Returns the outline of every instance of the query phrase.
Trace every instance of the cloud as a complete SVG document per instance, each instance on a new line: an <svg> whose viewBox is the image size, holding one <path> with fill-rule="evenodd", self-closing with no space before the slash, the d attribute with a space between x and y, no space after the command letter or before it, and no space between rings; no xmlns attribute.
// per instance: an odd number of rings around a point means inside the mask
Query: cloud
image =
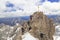
<svg viewBox="0 0 60 40"><path fill-rule="evenodd" d="M49 13L52 14L59 15L60 11L60 4L59 6L60 2L56 3L55 1L54 3L48 2L44 2L44 4L42 5L45 10L49 15Z"/></svg>
<svg viewBox="0 0 60 40"><path fill-rule="evenodd" d="M38 11L38 5L40 5L39 8L40 6L39 10L44 12L44 14L49 15L57 15L55 14L59 15L60 11L60 4L59 6L60 2L51 2L47 0L0 0L0 6L1 4L0 9L1 7L0 12L1 16L0 17L6 17L19 16L28 16L32 14L37 11Z"/></svg>
<svg viewBox="0 0 60 40"><path fill-rule="evenodd" d="M4 4L6 3L4 1L6 0L0 0L0 12L4 10L6 8Z"/></svg>

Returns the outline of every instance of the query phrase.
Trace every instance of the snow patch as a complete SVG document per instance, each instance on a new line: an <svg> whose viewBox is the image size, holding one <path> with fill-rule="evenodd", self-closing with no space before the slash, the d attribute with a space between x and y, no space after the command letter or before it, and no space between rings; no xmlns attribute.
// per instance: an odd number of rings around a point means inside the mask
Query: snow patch
<svg viewBox="0 0 60 40"><path fill-rule="evenodd" d="M34 37L28 32L26 33L22 36L22 40L39 40L39 39Z"/></svg>

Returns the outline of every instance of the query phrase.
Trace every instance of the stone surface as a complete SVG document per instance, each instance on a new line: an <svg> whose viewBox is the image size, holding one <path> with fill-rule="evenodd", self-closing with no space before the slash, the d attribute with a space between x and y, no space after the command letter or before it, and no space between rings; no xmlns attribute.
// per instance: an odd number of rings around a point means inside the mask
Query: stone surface
<svg viewBox="0 0 60 40"><path fill-rule="evenodd" d="M41 40L53 40L53 36L55 31L55 28L53 24L53 20L52 19L48 19L46 15L43 15L43 12L35 12L34 14L30 16L30 18L29 25L30 25L32 29L29 31L31 34L32 35L35 37L40 39Z"/></svg>
<svg viewBox="0 0 60 40"><path fill-rule="evenodd" d="M30 35L28 37L31 35L35 38L37 38L39 40L53 40L53 36L55 32L55 26L53 24L53 20L48 18L47 16L42 13L44 12L35 12L34 14L30 16L30 21L29 19L26 23L26 21L22 24L24 25L22 25L18 23L14 26L12 27L11 27L7 25L0 26L0 40L5 40L5 39L12 40L10 39L15 40L22 40L22 37L27 31ZM4 39L2 39L2 35L4 38ZM7 38L5 38L5 37L6 37ZM29 39L30 39L30 38L29 37ZM31 37L31 39L32 39L32 38ZM35 39L34 38L34 40L35 40Z"/></svg>

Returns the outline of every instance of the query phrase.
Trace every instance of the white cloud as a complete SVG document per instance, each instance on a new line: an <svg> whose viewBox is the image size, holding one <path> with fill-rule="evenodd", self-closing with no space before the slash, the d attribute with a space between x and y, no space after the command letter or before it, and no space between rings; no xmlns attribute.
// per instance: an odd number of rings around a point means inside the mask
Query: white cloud
<svg viewBox="0 0 60 40"><path fill-rule="evenodd" d="M38 4L39 0L0 0L0 12L1 16L0 17L4 17L17 16L24 16L33 14L33 12L38 11L38 7L36 5L37 2ZM60 10L60 4L59 6L60 2L57 3L57 2L52 3L48 1L46 1L41 5L40 6L39 10L44 12L46 14L58 14L59 16ZM18 11L8 12L3 12L3 10L8 10L6 9L10 10L10 8L8 8L4 5L7 5L5 3L8 1L14 4L15 5L14 8L15 9ZM24 10L25 11L18 10L19 8L23 8Z"/></svg>
<svg viewBox="0 0 60 40"><path fill-rule="evenodd" d="M59 6L60 2L57 3L55 2L56 3L46 2L43 4L43 8L44 7L46 12L49 14L49 13L54 14L58 15L57 14L59 15L60 11L60 4Z"/></svg>
<svg viewBox="0 0 60 40"><path fill-rule="evenodd" d="M0 11L1 16L0 17L4 16L5 18L7 14L7 17L12 16L24 16L29 15L33 12L37 10L36 9L35 2L36 4L37 0L6 0L2 2L1 3L1 4L5 5L3 6L1 5L0 9L1 7L2 8L4 9L1 9L2 11L2 12ZM7 4L5 4L7 2L5 1L8 1L14 4L16 6L14 8L16 9L20 7L25 9L23 10L25 11L21 11L17 10L16 12L12 11L14 12L6 12L8 13L4 12L3 12L3 10L7 10L5 9L11 10L11 8L6 8L5 6ZM4 2L5 2L5 3L3 3Z"/></svg>

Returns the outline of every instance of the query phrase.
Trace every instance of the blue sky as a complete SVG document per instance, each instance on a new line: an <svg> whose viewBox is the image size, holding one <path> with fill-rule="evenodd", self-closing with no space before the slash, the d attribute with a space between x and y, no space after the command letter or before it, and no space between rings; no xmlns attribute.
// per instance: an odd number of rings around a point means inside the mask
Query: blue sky
<svg viewBox="0 0 60 40"><path fill-rule="evenodd" d="M47 1L54 2L59 2L59 0L49 0Z"/></svg>
<svg viewBox="0 0 60 40"><path fill-rule="evenodd" d="M13 3L7 2L6 5L6 7L14 7L14 4Z"/></svg>
<svg viewBox="0 0 60 40"><path fill-rule="evenodd" d="M6 17L19 16L28 16L32 14L37 11L38 11L38 5L40 5L39 8L40 6L39 10L44 12L44 14L49 15L59 15L60 11L60 7L59 3L60 5L60 0L0 0L0 19L2 17Z"/></svg>

